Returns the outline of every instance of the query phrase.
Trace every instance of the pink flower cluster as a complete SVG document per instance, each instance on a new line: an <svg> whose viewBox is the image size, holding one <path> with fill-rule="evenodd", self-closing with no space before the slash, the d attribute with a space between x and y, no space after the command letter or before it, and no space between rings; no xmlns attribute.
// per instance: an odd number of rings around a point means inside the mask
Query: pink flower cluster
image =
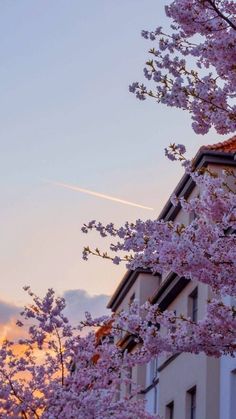
<svg viewBox="0 0 236 419"><path fill-rule="evenodd" d="M171 355L183 352L198 354L202 351L209 356L219 357L223 354L228 354L233 356L236 349L235 337L236 335L236 323L235 319L236 311L234 307L226 306L221 301L215 300L208 302L207 313L204 319L194 323L190 318L181 315L177 316L174 312L170 311L161 312L157 304L152 305L148 302L142 306L134 302L130 307L128 311L120 313L116 320L118 328L128 330L133 336L136 341L142 344L142 350L136 355L140 362L147 362L154 357L166 354Z"/></svg>
<svg viewBox="0 0 236 419"><path fill-rule="evenodd" d="M236 131L236 107L235 103L236 77L235 65L236 59L236 9L234 1L222 0L217 1L211 0L175 0L166 8L166 14L172 21L171 28L172 32L167 34L159 27L153 31L142 31L142 36L146 39L153 41L158 45L149 50L151 57L146 63L144 70L144 75L151 84L151 90L143 84L136 82L130 86L130 90L141 100L150 97L161 103L186 110L192 115L192 127L197 134L206 134L212 126L218 133L223 134Z"/></svg>
<svg viewBox="0 0 236 419"><path fill-rule="evenodd" d="M109 319L105 317L93 321L90 315L76 327L72 327L63 313L65 302L62 298L56 298L53 290L49 289L46 296L42 299L33 294L29 287L25 287L34 301L21 313L25 321L18 321L18 326L26 328L28 323L28 337L17 342L4 341L0 349L0 377L1 381L0 396L0 416L4 419L9 417L31 419L35 418L56 419L62 418L75 419L104 419L112 417L118 419L132 419L133 417L143 419L150 419L155 417L145 412L145 402L137 396L140 390L131 381L127 372L129 367L136 362L134 358L122 353L106 333L103 339L98 339L93 327L98 324L106 325ZM119 397L119 387L128 385L132 383L132 391L121 399ZM85 326L91 330L85 335L81 333Z"/></svg>

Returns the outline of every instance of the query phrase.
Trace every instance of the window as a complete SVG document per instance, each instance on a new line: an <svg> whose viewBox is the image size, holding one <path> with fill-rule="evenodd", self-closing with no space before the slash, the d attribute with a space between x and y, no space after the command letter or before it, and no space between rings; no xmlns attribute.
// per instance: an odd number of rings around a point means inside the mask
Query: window
<svg viewBox="0 0 236 419"><path fill-rule="evenodd" d="M150 361L150 383L148 384L153 384L153 383L157 377L158 371L158 358L156 357L154 358Z"/></svg>
<svg viewBox="0 0 236 419"><path fill-rule="evenodd" d="M127 370L127 376L128 380L130 380L127 384L127 393L128 395L131 394L132 388L132 381L131 383L132 377L132 367L128 367Z"/></svg>
<svg viewBox="0 0 236 419"><path fill-rule="evenodd" d="M198 214L193 210L189 213L189 224L190 224L195 220L199 218ZM197 194L196 198L195 199L197 198L198 199L200 198L200 194ZM195 226L195 230L197 228L196 224Z"/></svg>
<svg viewBox="0 0 236 419"><path fill-rule="evenodd" d="M166 419L174 419L174 401L173 401L167 405L166 408Z"/></svg>
<svg viewBox="0 0 236 419"><path fill-rule="evenodd" d="M156 414L157 414L158 410L158 389L156 384L153 390L154 390L154 394L153 409L153 413Z"/></svg>
<svg viewBox="0 0 236 419"><path fill-rule="evenodd" d="M187 419L196 419L196 386L195 386L187 392Z"/></svg>
<svg viewBox="0 0 236 419"><path fill-rule="evenodd" d="M135 294L134 292L131 296L129 301L129 305L130 305L134 302L135 298Z"/></svg>
<svg viewBox="0 0 236 419"><path fill-rule="evenodd" d="M233 369L235 370L231 371L230 393L230 419L233 418L231 419L235 418L236 406L236 396L235 398L236 392L236 369Z"/></svg>
<svg viewBox="0 0 236 419"><path fill-rule="evenodd" d="M190 407L190 419L196 419L196 389L193 389L195 390L190 393L191 402Z"/></svg>
<svg viewBox="0 0 236 419"><path fill-rule="evenodd" d="M174 323L170 328L171 333L175 333L176 331L176 324ZM177 314L176 310L173 310L173 311L175 318Z"/></svg>
<svg viewBox="0 0 236 419"><path fill-rule="evenodd" d="M189 299L189 315L192 321L196 322L198 318L198 290L197 288L190 294Z"/></svg>
<svg viewBox="0 0 236 419"><path fill-rule="evenodd" d="M158 408L158 385L159 381L158 376L158 359L159 358L155 357L149 362L147 370L147 376L146 387L149 388L148 392L150 391L148 398L150 402L150 407L152 402L153 404L152 405L152 410L151 408L152 413L157 414Z"/></svg>
<svg viewBox="0 0 236 419"><path fill-rule="evenodd" d="M197 218L196 215L195 211L191 211L189 214L189 224L190 224Z"/></svg>

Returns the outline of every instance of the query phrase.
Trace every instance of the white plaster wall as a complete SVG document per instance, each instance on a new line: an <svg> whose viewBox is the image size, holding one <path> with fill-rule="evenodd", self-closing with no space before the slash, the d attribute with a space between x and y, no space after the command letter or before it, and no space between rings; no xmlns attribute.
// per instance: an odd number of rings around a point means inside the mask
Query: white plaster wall
<svg viewBox="0 0 236 419"><path fill-rule="evenodd" d="M229 356L222 356L220 363L220 419L236 419L236 359ZM231 297L225 297L224 302L227 304L236 304Z"/></svg>
<svg viewBox="0 0 236 419"><path fill-rule="evenodd" d="M221 360L220 367L220 419L236 419L236 386L235 388L236 381L232 379L235 378L232 373L233 370L236 369L236 360L230 357L223 356ZM234 391L233 388L233 383L234 385Z"/></svg>

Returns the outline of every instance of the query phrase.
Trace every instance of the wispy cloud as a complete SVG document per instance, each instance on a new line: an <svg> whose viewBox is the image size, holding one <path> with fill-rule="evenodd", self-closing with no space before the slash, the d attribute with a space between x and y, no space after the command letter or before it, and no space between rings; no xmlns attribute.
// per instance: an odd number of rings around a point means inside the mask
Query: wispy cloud
<svg viewBox="0 0 236 419"><path fill-rule="evenodd" d="M60 182L45 180L45 182L49 183L49 184L61 187L78 192L84 193L90 195L100 198L112 201L123 204L140 208L148 210L154 210L153 208L136 203L125 200L112 196L93 191L76 186Z"/></svg>

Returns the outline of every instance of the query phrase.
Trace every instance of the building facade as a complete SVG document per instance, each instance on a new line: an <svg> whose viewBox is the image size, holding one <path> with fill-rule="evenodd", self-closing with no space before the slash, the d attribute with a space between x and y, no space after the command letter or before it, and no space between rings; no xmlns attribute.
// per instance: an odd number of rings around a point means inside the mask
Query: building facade
<svg viewBox="0 0 236 419"><path fill-rule="evenodd" d="M181 353L175 356L167 357L161 356L151 361L148 365L133 368L130 374L134 382L138 383L142 389L142 396L147 400L147 410L151 413L158 413L165 419L236 419L236 362L234 358L224 357L218 359L201 354L197 355ZM207 285L180 278L175 273L169 273L161 277L157 275L153 276L150 272L140 269L127 272L108 303L108 307L115 313L126 309L135 298L142 304L148 299L153 303L158 303L162 310L172 310L179 314L189 315L194 321L203 318L206 312L207 300L212 296L212 292ZM224 142L201 148L194 159L194 164L196 169L207 167L214 171L220 172L224 167L233 168L236 172L236 136ZM186 214L180 207L174 207L169 199L160 214L159 219L177 221L186 225L190 223L195 214ZM190 176L186 173L180 181L174 192L177 197L184 197L189 200L200 193ZM135 345L130 336L125 336L120 339L122 347L131 351L135 349ZM226 301L231 302L228 296Z"/></svg>

